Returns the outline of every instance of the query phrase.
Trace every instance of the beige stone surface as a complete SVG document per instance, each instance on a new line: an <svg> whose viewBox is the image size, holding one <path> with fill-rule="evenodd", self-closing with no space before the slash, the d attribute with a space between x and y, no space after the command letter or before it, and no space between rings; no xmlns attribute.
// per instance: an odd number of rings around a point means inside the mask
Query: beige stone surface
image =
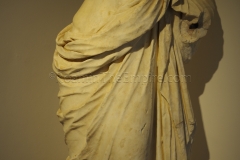
<svg viewBox="0 0 240 160"><path fill-rule="evenodd" d="M211 22L211 17L213 13L213 2L206 0L134 0L130 1L122 0L105 1L101 0L86 0L74 17L72 23L61 31L56 40L57 44L54 56L53 69L58 76L59 88L60 107L57 114L63 126L66 143L69 149L69 155L67 160L188 160L190 148L193 139L192 135L195 127L195 121L187 88L187 77L184 72L183 61L191 59L197 43L206 34ZM192 24L197 24L192 29L188 29Z"/></svg>

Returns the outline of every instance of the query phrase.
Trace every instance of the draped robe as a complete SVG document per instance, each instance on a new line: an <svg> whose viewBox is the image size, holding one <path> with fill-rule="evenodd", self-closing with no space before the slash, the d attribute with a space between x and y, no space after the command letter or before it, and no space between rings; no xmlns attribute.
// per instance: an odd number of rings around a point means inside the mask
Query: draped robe
<svg viewBox="0 0 240 160"><path fill-rule="evenodd" d="M196 47L198 40L205 36L210 25L213 12L213 3L207 0L104 0L85 0L74 18L72 23L62 30L57 36L53 64L53 69L58 76L60 107L57 114L62 124L65 135L65 141L69 150L68 160L189 160L189 153L195 126L195 121L187 88L188 80L185 75L183 61L190 59ZM193 23L195 27L191 27Z"/></svg>

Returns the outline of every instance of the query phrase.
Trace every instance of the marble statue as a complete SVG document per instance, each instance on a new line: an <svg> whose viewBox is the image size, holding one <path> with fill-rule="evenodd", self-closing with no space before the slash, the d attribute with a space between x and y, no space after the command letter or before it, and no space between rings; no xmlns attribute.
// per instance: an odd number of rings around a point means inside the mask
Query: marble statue
<svg viewBox="0 0 240 160"><path fill-rule="evenodd" d="M85 0L73 18L73 22L61 31L57 36L53 64L53 68L58 77L60 89L58 95L60 102L60 107L57 114L62 124L65 135L65 141L69 150L68 160L189 160L190 147L193 140L193 132L196 125L187 88L188 77L185 75L183 62L191 58L197 43L207 33L213 13L213 2L209 0Z"/></svg>

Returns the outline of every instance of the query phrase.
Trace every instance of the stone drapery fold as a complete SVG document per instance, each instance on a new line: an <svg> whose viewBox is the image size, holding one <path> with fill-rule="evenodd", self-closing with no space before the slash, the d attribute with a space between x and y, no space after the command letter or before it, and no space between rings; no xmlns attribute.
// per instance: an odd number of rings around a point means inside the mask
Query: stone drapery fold
<svg viewBox="0 0 240 160"><path fill-rule="evenodd" d="M69 156L67 160L183 160L189 159L189 153L192 140L192 136L195 126L195 121L187 88L187 78L184 71L183 61L191 59L197 43L206 34L211 22L214 7L212 1L208 0L136 0L129 1L121 0L108 2L100 0L94 1L98 6L91 5L92 1L86 0L75 16L73 23L62 30L57 36L53 64L53 68L58 77L60 89L58 95L60 99L60 107L57 114L63 126L66 143L69 149ZM85 20L84 14L78 14L89 9L90 20ZM190 24L197 24L197 28L191 29Z"/></svg>

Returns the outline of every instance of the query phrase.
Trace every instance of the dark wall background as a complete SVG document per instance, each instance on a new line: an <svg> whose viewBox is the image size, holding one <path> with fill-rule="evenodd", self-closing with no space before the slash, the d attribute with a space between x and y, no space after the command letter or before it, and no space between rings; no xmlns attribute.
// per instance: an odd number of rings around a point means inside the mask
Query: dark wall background
<svg viewBox="0 0 240 160"><path fill-rule="evenodd" d="M1 92L0 99L0 159L5 160L62 160L66 159L67 153L67 148L64 143L64 138L62 128L55 114L59 106L57 97L58 85L56 82L56 78L52 72L52 58L55 47L55 39L58 32L71 22L73 16L80 6L83 0L73 0L69 1L63 0L54 1L44 0L40 1L30 0L15 1L11 0L6 1L0 0L0 70L1 74L0 83L0 88ZM194 160L227 160L225 159L237 160L240 154L237 150L240 146L238 135L240 134L238 122L239 104L238 97L240 89L239 84L238 61L240 60L239 41L239 22L237 6L240 6L238 0L232 0L232 3L221 0L217 0L218 11L215 19L207 37L204 38L196 55L190 63L186 65L186 72L192 76L192 83L189 84L190 92L192 97L195 114L198 122L198 129L196 133L192 156Z"/></svg>
<svg viewBox="0 0 240 160"><path fill-rule="evenodd" d="M10 0L6 1L0 0L0 32L1 30L0 43L1 47L0 60L1 75L0 82L1 93L0 122L0 159L17 160L65 160L67 156L67 148L64 143L62 127L55 114L58 108L58 99L57 97L58 87L55 76L51 74L52 70L51 66L53 54L55 47L55 39L58 32L71 22L73 16L80 6L83 1L75 0L68 1L64 0L53 1L45 0L38 1L34 0L21 0L23 1Z"/></svg>

